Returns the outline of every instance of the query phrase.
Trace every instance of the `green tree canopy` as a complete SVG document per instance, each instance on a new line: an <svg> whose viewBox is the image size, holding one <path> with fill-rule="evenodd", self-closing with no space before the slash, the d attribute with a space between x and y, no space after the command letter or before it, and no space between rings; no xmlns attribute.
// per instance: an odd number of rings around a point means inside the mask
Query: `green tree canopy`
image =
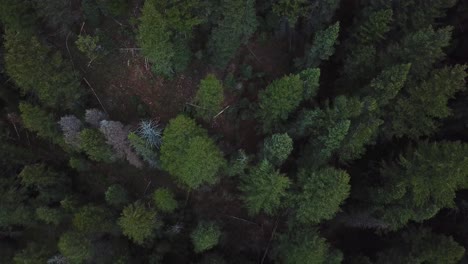
<svg viewBox="0 0 468 264"><path fill-rule="evenodd" d="M86 234L96 234L102 232L111 232L113 228L113 222L114 220L111 213L105 208L100 206L90 205L85 205L77 210L73 217L72 222L77 231Z"/></svg>
<svg viewBox="0 0 468 264"><path fill-rule="evenodd" d="M211 60L216 67L224 68L233 57L240 46L246 43L256 30L258 23L256 19L255 8L255 1L251 0L222 0L220 7L223 18L218 21L217 25L213 30L208 43L209 50L211 51Z"/></svg>
<svg viewBox="0 0 468 264"><path fill-rule="evenodd" d="M112 150L110 146L106 144L106 140L103 134L98 131L99 130L86 128L82 130L79 136L80 140L81 147L84 151L89 157L91 159L95 161L106 162L110 162L114 161L114 158Z"/></svg>
<svg viewBox="0 0 468 264"><path fill-rule="evenodd" d="M153 197L153 199L156 206L160 211L165 212L171 212L175 210L178 207L177 200L176 201L173 194L169 189L165 188L159 188L154 192Z"/></svg>
<svg viewBox="0 0 468 264"><path fill-rule="evenodd" d="M274 168L271 164L265 160L250 170L250 172L242 178L242 182L240 188L242 192L241 197L245 204L249 214L254 215L263 212L269 215L273 215L281 206L282 199L286 196L286 191L290 184L290 179Z"/></svg>
<svg viewBox="0 0 468 264"><path fill-rule="evenodd" d="M257 115L263 123L263 130L268 131L275 127L279 122L287 120L290 114L298 107L304 96L304 84L298 75L290 75L274 81L266 87L267 88L259 93L259 109Z"/></svg>
<svg viewBox="0 0 468 264"><path fill-rule="evenodd" d="M307 229L308 228L289 232L279 236L275 249L275 259L282 263L289 264L338 264L342 262L343 257L341 252L331 249L329 245L324 238L320 237L315 230Z"/></svg>
<svg viewBox="0 0 468 264"><path fill-rule="evenodd" d="M91 259L93 255L93 248L91 242L87 237L80 233L75 231L69 231L62 234L59 240L58 244L58 248L61 254L63 254L71 264L79 264Z"/></svg>
<svg viewBox="0 0 468 264"><path fill-rule="evenodd" d="M463 247L454 241L452 237L433 233L427 229L411 229L410 231L404 232L398 240L394 242L392 247L382 252L378 253L377 264L409 263L422 264L424 263L433 264L441 263L452 264L460 263L465 251Z"/></svg>
<svg viewBox="0 0 468 264"><path fill-rule="evenodd" d="M420 143L417 148L410 149L407 153L403 154L396 163L383 163L380 172L382 179L382 186L378 188L374 187L371 191L373 195L371 199L375 202L376 214L390 225L392 229L398 229L411 220L418 222L431 218L442 208L453 207L457 189L468 188L468 145L458 142L442 142L438 143Z"/></svg>
<svg viewBox="0 0 468 264"><path fill-rule="evenodd" d="M299 184L301 187L301 191L292 194L291 199L292 203L295 208L295 217L298 222L306 224L315 224L320 222L323 220L328 220L334 217L339 210L340 206L349 195L350 191L350 178L347 172L345 171L332 168L325 168L317 171L301 170L299 173Z"/></svg>
<svg viewBox="0 0 468 264"><path fill-rule="evenodd" d="M119 207L124 205L128 203L129 201L129 197L128 193L125 188L118 184L114 184L110 186L106 189L105 195L105 199L108 204L115 207Z"/></svg>
<svg viewBox="0 0 468 264"><path fill-rule="evenodd" d="M222 233L220 227L214 223L210 222L200 222L197 226L193 231L190 236L196 253L200 253L204 251L208 250L216 246L219 242Z"/></svg>
<svg viewBox="0 0 468 264"><path fill-rule="evenodd" d="M273 164L278 166L282 164L289 156L293 149L293 142L287 133L282 134L274 134L270 137L264 140L262 152L264 158Z"/></svg>
<svg viewBox="0 0 468 264"><path fill-rule="evenodd" d="M211 120L214 116L222 110L222 105L224 100L223 89L222 83L212 74L209 74L200 82L199 88L195 97L195 103L197 106L196 111L196 115L201 118L207 121Z"/></svg>
<svg viewBox="0 0 468 264"><path fill-rule="evenodd" d="M22 121L24 126L31 131L36 132L39 137L49 140L56 143L60 143L62 141L61 134L55 121L53 115L49 113L37 106L32 105L27 103L20 103L19 107L20 109Z"/></svg>
<svg viewBox="0 0 468 264"><path fill-rule="evenodd" d="M307 50L305 56L300 60L296 61L296 64L302 68L316 67L320 65L321 61L325 61L329 59L333 55L335 51L335 46L338 41L340 27L340 23L337 22L324 30L319 31L315 34L313 43L309 50Z"/></svg>
<svg viewBox="0 0 468 264"><path fill-rule="evenodd" d="M156 217L156 212L151 209L146 208L144 204L140 202L136 202L127 206L123 210L121 216L118 221L118 225L121 227L123 234L133 241L137 244L142 244L153 239L155 234L155 230L161 225Z"/></svg>
<svg viewBox="0 0 468 264"><path fill-rule="evenodd" d="M182 115L180 115L170 121L163 134L163 143L161 147L161 158L162 168L175 177L177 181L185 187L191 189L195 189L205 183L212 184L217 180L216 175L225 164L222 153L215 144L213 140L208 137L207 132L196 124L194 120Z"/></svg>
<svg viewBox="0 0 468 264"><path fill-rule="evenodd" d="M5 58L5 62L6 72L15 82L24 94L29 93L33 93L37 95L42 103L50 107L61 108L74 108L84 94L80 86L77 76L69 63L64 61L59 53L51 53L48 48L41 44L36 38L21 34L7 29L4 42L6 51Z"/></svg>

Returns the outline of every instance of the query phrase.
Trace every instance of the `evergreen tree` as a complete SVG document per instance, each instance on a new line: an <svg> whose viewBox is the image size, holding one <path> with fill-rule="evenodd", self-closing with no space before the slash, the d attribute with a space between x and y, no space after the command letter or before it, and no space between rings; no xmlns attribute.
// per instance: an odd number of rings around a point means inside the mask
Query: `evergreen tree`
<svg viewBox="0 0 468 264"><path fill-rule="evenodd" d="M37 219L38 219L48 224L52 224L56 226L60 224L64 218L65 214L63 210L59 208L44 207L40 207L36 209L36 213Z"/></svg>
<svg viewBox="0 0 468 264"><path fill-rule="evenodd" d="M32 105L27 103L20 103L19 107L20 109L22 121L24 126L31 131L36 132L38 136L42 138L47 139L55 143L61 143L61 135L59 131L55 121L52 115L48 113L44 110L37 106Z"/></svg>
<svg viewBox="0 0 468 264"><path fill-rule="evenodd" d="M148 163L148 165L152 168L158 168L159 166L159 159L158 154L155 149L151 148L144 139L139 136L135 133L131 131L128 135L128 139L130 144L137 154L140 155L143 160Z"/></svg>
<svg viewBox="0 0 468 264"><path fill-rule="evenodd" d="M281 206L282 199L286 196L286 191L290 184L289 178L275 169L271 164L264 160L254 168L250 169L249 174L244 176L240 187L242 194L241 196L250 215L255 215L261 212L264 212L269 215L273 215Z"/></svg>
<svg viewBox="0 0 468 264"><path fill-rule="evenodd" d="M105 232L111 232L113 228L113 219L111 213L103 207L92 205L87 205L78 209L74 215L72 221L72 223L76 230L84 234L89 234L94 235L98 233Z"/></svg>
<svg viewBox="0 0 468 264"><path fill-rule="evenodd" d="M93 250L91 242L88 238L82 234L78 232L74 231L69 231L62 234L59 240L58 244L58 248L61 254L63 254L66 258L71 264L79 264L91 259L93 254Z"/></svg>
<svg viewBox="0 0 468 264"><path fill-rule="evenodd" d="M35 8L38 14L44 21L47 26L57 31L59 34L66 35L70 32L71 28L75 22L79 19L79 15L72 9L72 0L50 0L46 1L38 0L32 0L35 4Z"/></svg>
<svg viewBox="0 0 468 264"><path fill-rule="evenodd" d="M16 253L13 259L13 263L16 264L38 264L47 263L48 257L54 253L54 252L45 246L34 242L32 242L27 244L27 246L20 251Z"/></svg>
<svg viewBox="0 0 468 264"><path fill-rule="evenodd" d="M339 170L332 168L327 168L316 171L302 170L299 173L299 183L302 191L292 194L291 200L295 208L295 218L298 222L306 224L315 224L320 222L323 220L330 220L339 210L341 205L348 196L350 191L349 176L345 171Z"/></svg>
<svg viewBox="0 0 468 264"><path fill-rule="evenodd" d="M298 75L290 75L274 81L268 85L266 89L260 92L259 97L259 109L257 115L263 123L263 131L271 131L279 122L286 121L290 114L298 107L304 96L304 84L301 80Z"/></svg>
<svg viewBox="0 0 468 264"><path fill-rule="evenodd" d="M304 99L309 100L315 97L317 93L319 88L320 70L319 68L310 68L300 72L299 75L300 79L303 81L304 87Z"/></svg>
<svg viewBox="0 0 468 264"><path fill-rule="evenodd" d="M6 73L14 80L23 93L32 93L37 94L42 103L50 107L67 108L74 108L84 93L81 89L77 77L70 64L64 61L59 53L55 53L51 54L48 48L41 44L36 38L15 32L7 29L4 42L6 51L5 58Z"/></svg>
<svg viewBox="0 0 468 264"><path fill-rule="evenodd" d="M224 100L223 90L222 83L212 74L208 74L201 82L195 98L195 103L197 106L196 111L196 115L206 121L210 121L214 116L222 110L222 104Z"/></svg>
<svg viewBox="0 0 468 264"><path fill-rule="evenodd" d="M336 23L324 30L319 31L315 34L313 44L308 51L307 50L304 58L296 61L297 66L304 68L315 67L319 66L321 62L327 60L334 54L335 50L335 44L337 43L339 34L340 27L340 23L336 21Z"/></svg>
<svg viewBox="0 0 468 264"><path fill-rule="evenodd" d="M115 184L108 187L105 193L105 198L106 202L110 205L118 208L128 203L129 201L129 197L127 192L121 185Z"/></svg>
<svg viewBox="0 0 468 264"><path fill-rule="evenodd" d="M24 32L27 34L32 33L35 29L35 23L37 18L33 8L33 2L26 0L1 0L0 3L1 8L0 11L0 19L1 23L11 30Z"/></svg>
<svg viewBox="0 0 468 264"><path fill-rule="evenodd" d="M256 19L255 8L255 1L251 0L222 0L220 6L223 19L218 22L217 25L213 30L208 43L208 46L212 56L211 60L215 66L223 69L234 56L240 46L246 43L256 30L258 24Z"/></svg>
<svg viewBox="0 0 468 264"><path fill-rule="evenodd" d="M331 249L325 239L319 236L315 230L307 229L295 230L297 231L292 230L285 234L281 234L278 239L275 249L275 259L282 263L289 264L338 264L342 262L343 257L341 252Z"/></svg>
<svg viewBox="0 0 468 264"><path fill-rule="evenodd" d="M127 206L123 210L121 216L118 221L118 225L121 227L123 234L137 244L143 244L147 241L152 240L155 234L154 232L160 225L156 217L156 212L150 209L146 208L144 204L140 202L136 202Z"/></svg>
<svg viewBox="0 0 468 264"><path fill-rule="evenodd" d="M454 200L457 190L468 187L467 175L468 167L468 145L458 142L442 142L438 143L420 143L416 149L411 149L405 154L400 156L399 161L395 163L383 163L380 171L383 185L378 188L374 187L370 191L372 195L372 199L375 203L375 215L389 224L392 229L397 229L402 227L410 220L421 222L434 216L440 209L454 206Z"/></svg>
<svg viewBox="0 0 468 264"><path fill-rule="evenodd" d="M433 264L440 263L453 264L460 263L465 251L465 249L450 237L443 235L433 233L427 229L411 229L401 235L401 238L394 242L393 247L379 253L376 263L380 264L401 263L424 263Z"/></svg>
<svg viewBox="0 0 468 264"><path fill-rule="evenodd" d="M169 213L174 211L178 206L177 201L174 199L173 194L169 189L165 188L159 188L154 192L153 197L153 199L156 206L160 211Z"/></svg>
<svg viewBox="0 0 468 264"><path fill-rule="evenodd" d="M268 138L264 141L262 153L264 158L273 164L279 166L286 160L293 149L293 142L291 138L290 138L288 134L284 133L285 134L274 134Z"/></svg>
<svg viewBox="0 0 468 264"><path fill-rule="evenodd" d="M81 147L92 160L100 162L111 162L115 159L113 155L112 151L109 146L105 142L105 138L98 130L86 128L81 131L80 136Z"/></svg>
<svg viewBox="0 0 468 264"><path fill-rule="evenodd" d="M465 82L467 65L455 65L455 66L434 70L429 78L423 81L418 85L412 82L407 87L405 95L400 96L394 105L386 111L386 124L383 131L388 137L395 136L400 137L405 136L416 138L434 133L440 124L439 120L447 117L451 115L451 110L448 106L448 101L453 98L456 93L466 89Z"/></svg>
<svg viewBox="0 0 468 264"><path fill-rule="evenodd" d="M198 126L195 121L187 117L180 115L170 121L163 134L163 143L161 147L161 167L175 177L178 182L188 189L195 189L199 187L203 184L213 184L217 180L216 175L225 164L222 153L215 144L208 136L205 130Z"/></svg>
<svg viewBox="0 0 468 264"><path fill-rule="evenodd" d="M208 250L214 247L218 244L221 235L221 231L219 226L214 223L207 222L203 222L198 224L196 228L191 234L191 239L196 253L200 253L204 251Z"/></svg>

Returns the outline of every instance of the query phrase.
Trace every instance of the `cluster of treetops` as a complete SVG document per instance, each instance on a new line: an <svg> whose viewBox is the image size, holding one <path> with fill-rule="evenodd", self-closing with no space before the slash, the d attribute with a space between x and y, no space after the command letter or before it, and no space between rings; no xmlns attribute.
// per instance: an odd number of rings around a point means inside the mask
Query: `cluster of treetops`
<svg viewBox="0 0 468 264"><path fill-rule="evenodd" d="M332 0L155 0L137 1L115 0L0 0L0 17L3 30L1 92L0 262L5 263L169 263L177 256L184 256L185 263L363 263L458 263L464 256L467 242L434 230L429 223L444 209L457 214L462 210L457 194L468 188L468 143L444 137L444 121L455 113L461 122L467 121L461 107L450 108L450 101L467 102L465 81L467 67L448 59L447 54L457 48L447 11L454 16L468 15L466 2L453 0L366 0L347 13L348 1ZM254 98L236 84L249 81L227 72L224 77L211 73L200 81L193 103L197 107L162 124L146 119L135 125L112 120L104 110L99 110L93 96L67 53L68 45L78 49L90 62L114 54L103 45L104 32L97 30L106 18L125 22L156 77L177 78L195 59L221 72L249 41L274 41L278 38L288 38L291 44L302 38L305 43L296 58L291 54L290 73L270 81L263 87L257 87ZM223 222L201 216L185 221L181 215L189 209L183 193L196 193L202 188L215 188L224 177L236 183L234 195L241 201L246 218L277 220L271 239L264 244L260 256L241 241L238 248L223 248L229 230L223 230ZM112 183L104 193L90 197L77 178L104 164L119 166L123 163L154 172L166 171L179 188L157 187L143 196L134 194L120 184ZM256 153L221 145L219 136L208 134L209 122L223 110L226 91L238 94L241 99L226 112L227 118L237 125L244 120L254 120L262 139ZM385 242L375 251L351 252L324 238L321 230L330 225L343 229L371 230ZM83 21L96 29L88 34L79 33ZM67 40L67 48L59 47L52 40ZM455 226L461 234L467 234L466 227Z"/></svg>

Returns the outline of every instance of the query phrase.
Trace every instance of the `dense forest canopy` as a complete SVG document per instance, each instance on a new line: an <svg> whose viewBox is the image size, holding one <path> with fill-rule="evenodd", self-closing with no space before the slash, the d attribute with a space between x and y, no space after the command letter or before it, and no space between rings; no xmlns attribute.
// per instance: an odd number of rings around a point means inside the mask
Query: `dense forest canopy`
<svg viewBox="0 0 468 264"><path fill-rule="evenodd" d="M468 74L468 0L14 0L0 0L0 263L28 264L185 263L216 264L238 263L323 264L452 264L468 262Z"/></svg>

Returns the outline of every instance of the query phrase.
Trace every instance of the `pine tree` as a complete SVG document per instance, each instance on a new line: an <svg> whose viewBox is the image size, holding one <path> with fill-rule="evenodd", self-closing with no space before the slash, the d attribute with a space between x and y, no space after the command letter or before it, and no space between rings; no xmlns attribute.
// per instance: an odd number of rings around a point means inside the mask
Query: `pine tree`
<svg viewBox="0 0 468 264"><path fill-rule="evenodd" d="M306 100L310 100L315 97L317 93L319 88L320 70L319 68L308 68L308 69L301 71L299 74L300 79L303 81L304 87L304 99Z"/></svg>
<svg viewBox="0 0 468 264"><path fill-rule="evenodd" d="M194 250L196 253L200 253L204 251L208 250L214 247L218 244L221 235L221 231L219 226L214 223L208 222L202 222L197 225L195 230L191 234L191 239L194 246Z"/></svg>
<svg viewBox="0 0 468 264"><path fill-rule="evenodd" d="M277 261L287 264L338 264L342 262L343 256L341 252L331 249L326 240L318 235L316 230L312 230L309 228L302 228L299 230L289 230L288 233L281 234L278 239L274 250L275 252L274 256Z"/></svg>
<svg viewBox="0 0 468 264"><path fill-rule="evenodd" d="M155 204L157 208L163 212L168 212L168 213L172 212L178 207L177 200L174 199L173 194L169 189L165 188L159 188L154 192L153 197L153 199Z"/></svg>
<svg viewBox="0 0 468 264"><path fill-rule="evenodd" d="M84 151L89 157L91 159L95 161L102 162L111 162L115 160L115 158L111 149L106 143L105 138L98 130L86 128L81 131L80 136L81 147Z"/></svg>
<svg viewBox="0 0 468 264"><path fill-rule="evenodd" d="M224 100L223 89L222 83L212 74L208 74L200 83L199 88L195 97L196 111L196 115L206 121L210 121L214 116L222 110L222 104Z"/></svg>
<svg viewBox="0 0 468 264"><path fill-rule="evenodd" d="M301 80L298 75L290 75L274 81L266 87L267 88L259 93L259 108L257 115L262 122L264 131L270 131L276 127L279 122L286 121L291 113L298 107L304 96L304 84Z"/></svg>
<svg viewBox="0 0 468 264"><path fill-rule="evenodd" d="M302 190L291 195L291 199L292 203L295 208L295 218L298 222L306 224L317 224L324 220L328 220L334 217L339 210L340 206L349 195L350 189L349 182L350 178L346 171L344 171L332 168L325 168L317 171L301 170L299 173L299 184Z"/></svg>
<svg viewBox="0 0 468 264"><path fill-rule="evenodd" d="M249 174L244 176L240 188L242 192L241 197L245 204L249 214L254 215L264 212L269 215L273 215L281 206L282 200L286 195L286 191L290 184L289 178L275 169L271 164L264 160L255 167L250 170Z"/></svg>
<svg viewBox="0 0 468 264"><path fill-rule="evenodd" d="M457 190L468 187L467 175L468 167L468 145L458 142L442 142L438 143L421 143L415 148L402 155L396 163L383 163L380 172L383 186L371 189L372 199L375 203L375 215L389 224L393 230L403 227L410 220L421 222L434 216L440 209L454 206L454 200Z"/></svg>
<svg viewBox="0 0 468 264"><path fill-rule="evenodd" d="M78 232L74 231L69 231L62 234L59 240L58 244L58 248L61 254L63 254L69 262L75 264L82 263L86 261L91 259L93 255L93 248L90 240L84 235Z"/></svg>
<svg viewBox="0 0 468 264"><path fill-rule="evenodd" d="M309 50L307 50L304 58L300 60L296 61L296 65L302 68L318 67L322 61L326 61L334 54L335 50L335 45L338 40L340 27L340 23L336 21L336 23L324 30L319 31L315 34L313 43Z"/></svg>
<svg viewBox="0 0 468 264"><path fill-rule="evenodd" d="M207 132L196 124L195 121L187 117L180 115L170 121L163 134L163 143L161 147L161 162L162 168L170 173L183 186L189 189L195 189L199 187L203 184L213 184L217 180L216 175L225 164L222 153L215 144L213 140L208 137Z"/></svg>
<svg viewBox="0 0 468 264"><path fill-rule="evenodd" d="M85 93L81 89L77 76L72 69L70 64L64 61L59 53L50 53L49 49L40 43L36 38L15 32L7 29L4 42L6 51L5 58L5 62L6 72L15 82L24 94L29 93L37 94L42 103L50 107L71 109L75 107Z"/></svg>
<svg viewBox="0 0 468 264"><path fill-rule="evenodd" d="M241 45L246 44L249 39L256 30L258 23L256 19L255 8L255 1L251 0L222 0L220 6L223 19L218 22L216 27L213 30L208 43L208 46L212 56L211 60L216 67L220 68L224 68L233 57Z"/></svg>
<svg viewBox="0 0 468 264"><path fill-rule="evenodd" d="M100 206L92 205L85 205L77 210L72 219L72 223L76 230L84 234L95 235L99 233L105 233L112 232L114 226L114 220L111 213L105 208Z"/></svg>
<svg viewBox="0 0 468 264"><path fill-rule="evenodd" d="M141 245L147 241L152 240L155 234L154 231L161 225L156 217L156 212L150 209L146 208L144 204L140 202L136 202L127 206L123 210L121 216L118 221L118 225L121 227L123 234L129 238L134 242Z"/></svg>
<svg viewBox="0 0 468 264"><path fill-rule="evenodd" d="M270 137L264 140L262 153L263 157L271 163L275 165L280 166L289 156L293 149L293 142L291 138L290 138L288 134L284 133L285 134L274 134Z"/></svg>
<svg viewBox="0 0 468 264"><path fill-rule="evenodd" d="M460 263L465 251L463 247L454 241L452 237L434 233L427 229L411 229L408 231L403 233L398 240L393 241L393 246L390 248L378 253L377 264L404 263L440 263L453 264Z"/></svg>
<svg viewBox="0 0 468 264"><path fill-rule="evenodd" d="M58 208L54 208L43 206L45 207L42 207L36 208L36 218L48 224L52 224L56 226L60 224L66 216L64 211L62 209Z"/></svg>
<svg viewBox="0 0 468 264"><path fill-rule="evenodd" d="M451 115L451 110L448 106L448 101L453 98L456 93L466 89L465 82L467 65L456 65L455 66L434 70L429 78L423 81L418 85L411 83L407 87L405 95L400 96L394 105L386 111L386 124L383 131L387 137L395 136L399 137L406 136L413 138L417 138L426 135L430 135L435 132L439 125L441 119L446 118Z"/></svg>
<svg viewBox="0 0 468 264"><path fill-rule="evenodd" d="M34 264L47 263L48 257L54 253L54 251L50 249L51 248L46 245L40 244L33 242L29 242L25 248L21 249L21 251L17 252L15 255L13 259L13 263L16 264Z"/></svg>
<svg viewBox="0 0 468 264"><path fill-rule="evenodd" d="M15 31L20 31L26 34L32 33L35 29L35 25L37 17L34 11L32 2L27 0L1 0L0 3L1 8L0 11L0 21L9 29Z"/></svg>
<svg viewBox="0 0 468 264"><path fill-rule="evenodd" d="M110 205L118 208L126 204L130 201L128 193L121 185L115 184L108 187L105 193L105 198L106 202Z"/></svg>
<svg viewBox="0 0 468 264"><path fill-rule="evenodd" d="M55 143L61 143L61 135L54 119L52 115L48 113L44 110L39 107L26 103L20 103L19 107L21 112L21 116L23 124L26 128L32 131L37 133L38 136L42 138L47 139Z"/></svg>

